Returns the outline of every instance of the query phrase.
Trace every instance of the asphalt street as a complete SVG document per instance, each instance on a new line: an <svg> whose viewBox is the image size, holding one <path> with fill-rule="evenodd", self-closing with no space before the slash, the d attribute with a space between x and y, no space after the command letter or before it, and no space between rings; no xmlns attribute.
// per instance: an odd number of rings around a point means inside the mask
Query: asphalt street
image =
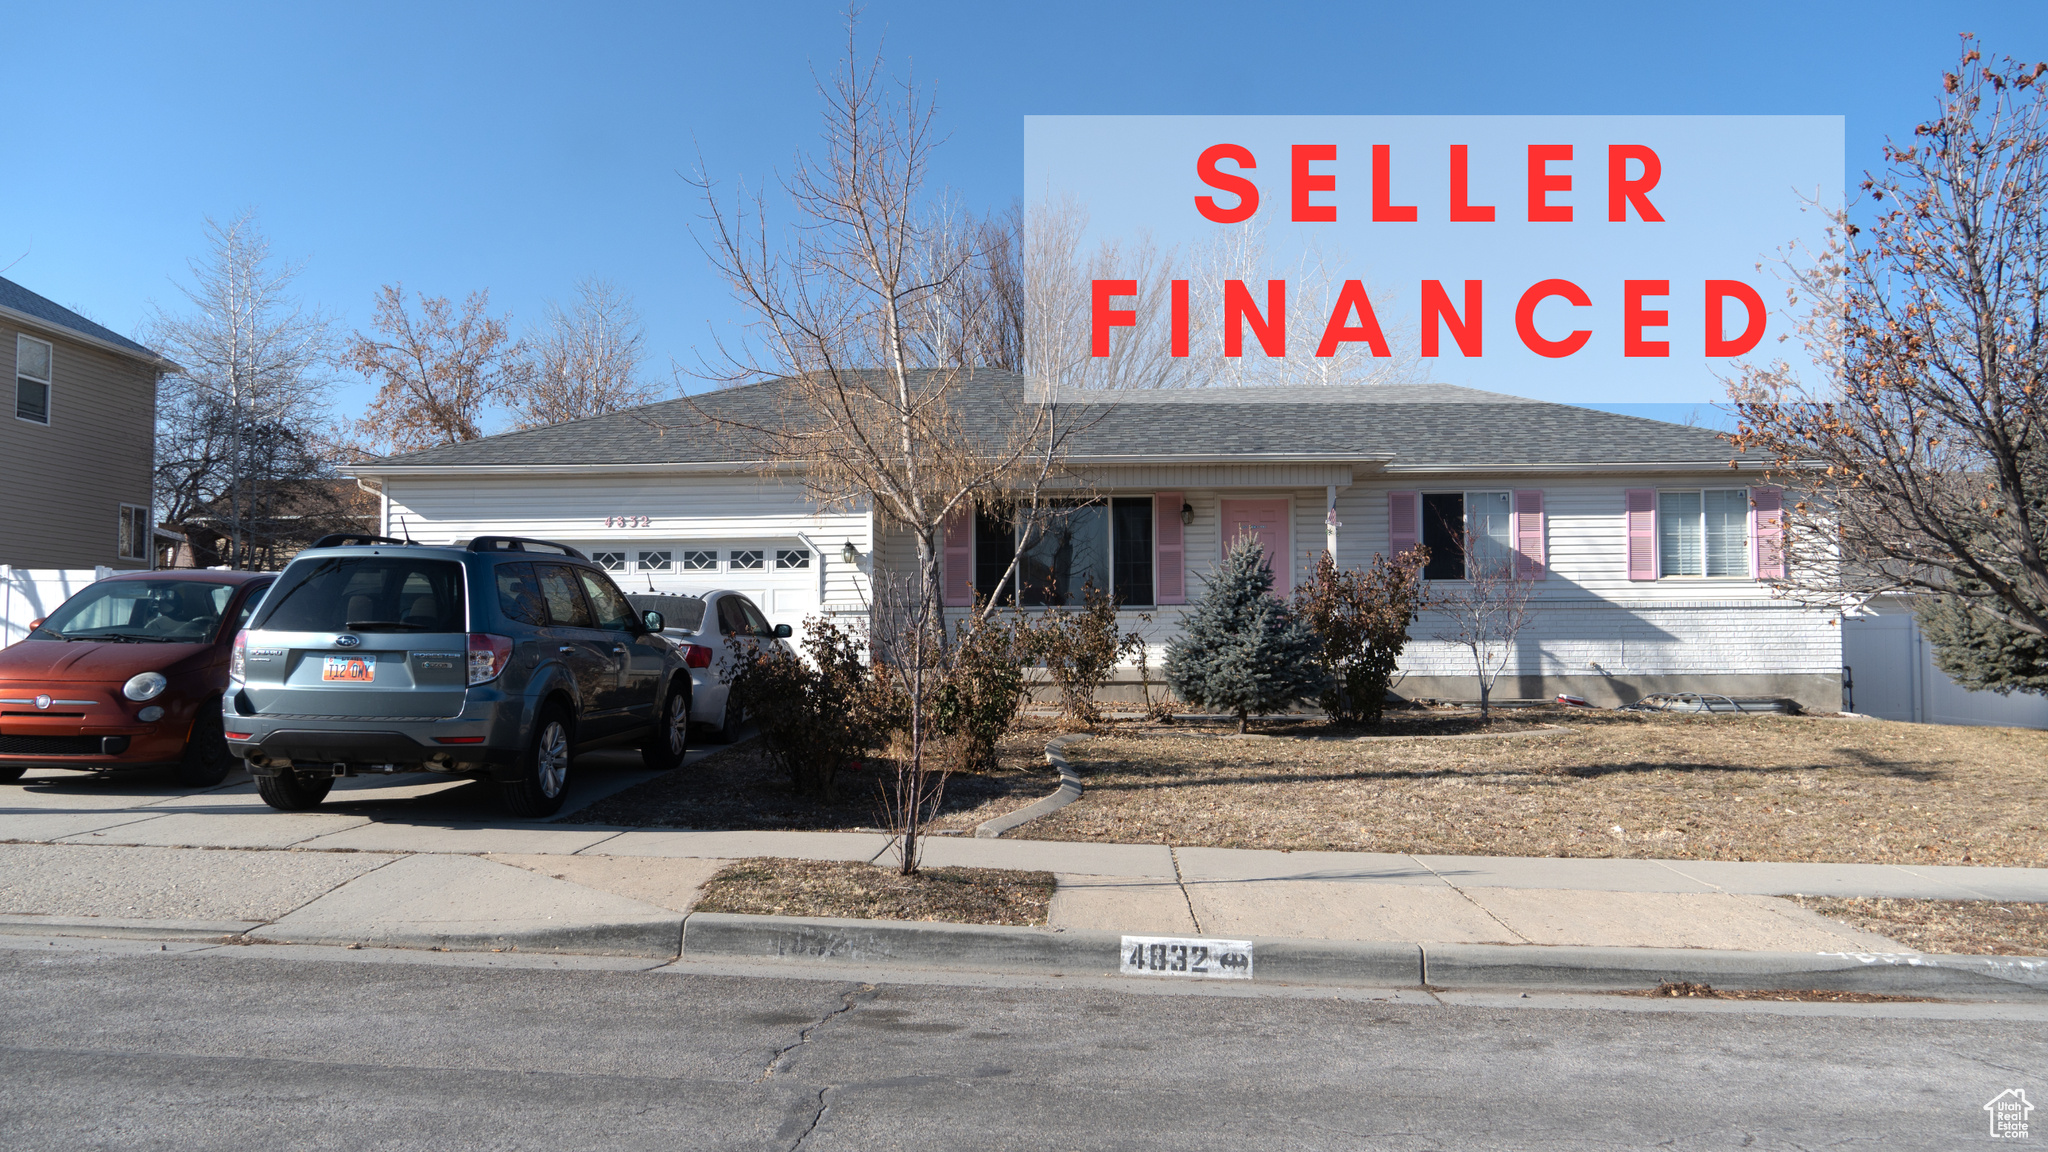
<svg viewBox="0 0 2048 1152"><path fill-rule="evenodd" d="M1442 1003L1419 991L1393 997L1284 990L1248 995L1085 982L798 978L763 969L709 973L618 961L530 960L538 968L486 967L492 960L280 947L183 951L171 945L16 940L0 952L0 1146L12 1149L893 1149L1674 1149L1955 1148L1989 1140L1983 1104L2009 1087L2048 1099L2048 1032L2037 1013L1978 1019L1914 1019L1911 1007L1879 1011L1663 1011Z"/></svg>

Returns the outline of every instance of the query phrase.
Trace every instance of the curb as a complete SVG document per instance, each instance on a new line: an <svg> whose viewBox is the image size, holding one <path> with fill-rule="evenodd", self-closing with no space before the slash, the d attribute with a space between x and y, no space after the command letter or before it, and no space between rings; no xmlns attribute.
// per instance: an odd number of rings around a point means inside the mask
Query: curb
<svg viewBox="0 0 2048 1152"><path fill-rule="evenodd" d="M974 838L997 838L1006 832L1065 807L1081 797L1083 789L1080 777L1063 755L1064 749L1071 744L1091 738L1090 733L1075 733L1056 738L1045 745L1045 758L1061 775L1061 783L1054 793L1028 806L984 822L975 828Z"/></svg>
<svg viewBox="0 0 2048 1152"><path fill-rule="evenodd" d="M199 939L217 941L224 936L235 936L264 926L263 922L159 919L129 919L27 915L0 915L0 934L13 935L148 939L157 940Z"/></svg>
<svg viewBox="0 0 2048 1152"><path fill-rule="evenodd" d="M1666 981L1688 981L1741 990L1809 989L1931 996L2048 997L2048 959L1910 954L1754 952L1714 950L1393 943L1253 938L1257 982L1462 990L1622 991L1651 989ZM697 913L684 922L683 960L720 958L1065 975L1117 975L1123 936L1105 931Z"/></svg>
<svg viewBox="0 0 2048 1152"><path fill-rule="evenodd" d="M242 937L249 943L307 944L470 952L511 951L534 953L623 956L670 960L679 954L683 938L684 916L668 919L562 926L552 925L508 926L492 931L438 930L422 926L368 924L323 926L259 925Z"/></svg>

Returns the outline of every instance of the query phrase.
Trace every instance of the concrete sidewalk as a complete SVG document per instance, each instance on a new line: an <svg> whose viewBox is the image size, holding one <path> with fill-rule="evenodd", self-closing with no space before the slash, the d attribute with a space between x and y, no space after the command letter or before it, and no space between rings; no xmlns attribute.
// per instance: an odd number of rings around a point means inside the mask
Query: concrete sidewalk
<svg viewBox="0 0 2048 1152"><path fill-rule="evenodd" d="M475 785L414 777L347 780L322 812L287 814L267 809L246 779L194 794L56 773L1 790L0 929L75 934L234 935L291 942L675 956L702 884L730 859L762 857L889 862L893 844L881 833L643 830L502 819ZM1272 851L940 837L928 841L925 864L1050 871L1059 879L1050 920L1054 931L1389 943L1709 950L1765 953L1903 953L1901 944L1829 921L1779 897L1786 894L2048 901L2048 869L1442 856ZM644 778L630 761L583 770L571 809Z"/></svg>

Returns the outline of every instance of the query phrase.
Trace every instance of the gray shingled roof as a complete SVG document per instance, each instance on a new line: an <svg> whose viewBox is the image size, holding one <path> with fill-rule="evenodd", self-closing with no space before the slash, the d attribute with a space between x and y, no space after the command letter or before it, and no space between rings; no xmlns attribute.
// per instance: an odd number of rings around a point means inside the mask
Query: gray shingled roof
<svg viewBox="0 0 2048 1152"><path fill-rule="evenodd" d="M165 358L155 351L86 318L4 277L0 277L0 306L31 316L53 326L86 336L153 363L165 363Z"/></svg>
<svg viewBox="0 0 2048 1152"><path fill-rule="evenodd" d="M1381 459L1398 468L1527 465L1726 464L1731 448L1711 430L1447 385L1394 386L1253 388L1123 392L1067 392L1061 396L1086 426L1071 442L1071 458L1264 456ZM765 426L801 416L786 411L786 382L768 381L635 408L613 414L394 456L355 470L375 475L384 466L452 468L592 464L628 465L743 462L757 455L730 432L711 425L691 405L725 419ZM971 429L993 436L1024 394L1025 381L1015 373L982 369L964 387L980 391L987 401L959 406Z"/></svg>

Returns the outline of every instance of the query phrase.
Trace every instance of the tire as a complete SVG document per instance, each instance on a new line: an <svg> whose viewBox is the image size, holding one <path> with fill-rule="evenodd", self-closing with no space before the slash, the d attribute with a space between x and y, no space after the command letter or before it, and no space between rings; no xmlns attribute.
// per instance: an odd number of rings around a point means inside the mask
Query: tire
<svg viewBox="0 0 2048 1152"><path fill-rule="evenodd" d="M180 763L171 772L173 781L181 787L204 788L220 784L241 762L230 751L225 739L224 720L217 700L204 705L194 724Z"/></svg>
<svg viewBox="0 0 2048 1152"><path fill-rule="evenodd" d="M0 783L9 783L20 779L27 769L27 765L21 764L14 764L10 765L0 765Z"/></svg>
<svg viewBox="0 0 2048 1152"><path fill-rule="evenodd" d="M687 754L690 723L690 695L679 688L671 688L663 702L656 727L641 746L643 764L651 771L665 772L681 766Z"/></svg>
<svg viewBox="0 0 2048 1152"><path fill-rule="evenodd" d="M278 776L256 776L259 796L272 808L282 811L306 811L317 807L327 796L333 785L333 777L307 779L288 770Z"/></svg>
<svg viewBox="0 0 2048 1152"><path fill-rule="evenodd" d="M543 710L536 721L526 750L520 761L520 779L502 785L502 799L512 815L523 818L537 818L552 815L560 809L567 794L574 742L573 722L563 708L555 706Z"/></svg>
<svg viewBox="0 0 2048 1152"><path fill-rule="evenodd" d="M722 714L719 725L710 730L709 739L715 743L729 745L735 742L738 733L743 726L745 721L743 709L738 717L734 716L732 704L728 701Z"/></svg>

